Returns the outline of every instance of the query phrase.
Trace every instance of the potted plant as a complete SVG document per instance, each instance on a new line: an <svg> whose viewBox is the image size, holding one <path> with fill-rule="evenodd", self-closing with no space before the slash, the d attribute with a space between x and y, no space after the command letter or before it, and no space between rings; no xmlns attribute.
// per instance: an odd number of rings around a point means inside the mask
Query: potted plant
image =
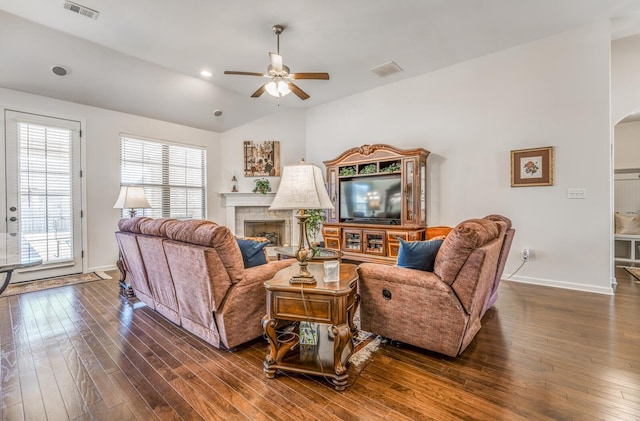
<svg viewBox="0 0 640 421"><path fill-rule="evenodd" d="M256 179L254 180L255 186L253 190L254 193L266 194L272 191L271 190L271 189L269 180L265 178L259 178L261 179Z"/></svg>
<svg viewBox="0 0 640 421"><path fill-rule="evenodd" d="M307 231L309 235L309 239L312 244L317 244L317 240L318 236L321 232L322 228L322 224L326 219L326 215L325 210L321 209L309 209L305 211L305 215L308 215L307 222Z"/></svg>

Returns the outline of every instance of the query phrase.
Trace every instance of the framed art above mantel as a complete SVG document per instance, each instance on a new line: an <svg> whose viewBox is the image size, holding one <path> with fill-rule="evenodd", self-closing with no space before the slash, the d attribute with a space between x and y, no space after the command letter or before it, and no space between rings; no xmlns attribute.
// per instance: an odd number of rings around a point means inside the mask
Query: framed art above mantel
<svg viewBox="0 0 640 421"><path fill-rule="evenodd" d="M553 146L545 147L515 150L511 150L511 187L542 186L553 186Z"/></svg>

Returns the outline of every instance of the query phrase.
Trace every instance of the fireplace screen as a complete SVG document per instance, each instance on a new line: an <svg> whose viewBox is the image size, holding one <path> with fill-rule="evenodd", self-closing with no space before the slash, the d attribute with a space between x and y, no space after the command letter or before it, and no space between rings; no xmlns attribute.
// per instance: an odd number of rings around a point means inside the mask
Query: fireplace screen
<svg viewBox="0 0 640 421"><path fill-rule="evenodd" d="M244 220L244 237L266 237L273 246L280 246L285 237L285 220L266 220L256 221Z"/></svg>

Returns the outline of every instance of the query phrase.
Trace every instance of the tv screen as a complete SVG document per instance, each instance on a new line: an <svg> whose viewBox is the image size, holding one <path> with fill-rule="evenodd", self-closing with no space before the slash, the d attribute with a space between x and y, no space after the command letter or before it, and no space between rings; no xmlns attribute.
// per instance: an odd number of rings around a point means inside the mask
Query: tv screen
<svg viewBox="0 0 640 421"><path fill-rule="evenodd" d="M360 177L349 180L340 180L340 220L344 222L393 223L399 223L401 218L401 202L402 198L401 187L401 174L393 174L380 176Z"/></svg>

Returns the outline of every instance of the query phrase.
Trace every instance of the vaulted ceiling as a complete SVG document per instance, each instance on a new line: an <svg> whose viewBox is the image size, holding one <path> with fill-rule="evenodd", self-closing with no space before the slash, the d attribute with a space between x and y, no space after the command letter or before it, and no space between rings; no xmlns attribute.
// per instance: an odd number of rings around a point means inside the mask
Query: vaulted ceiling
<svg viewBox="0 0 640 421"><path fill-rule="evenodd" d="M76 0L82 5L100 12L96 20L64 9L64 0L0 0L0 86L36 94L221 132L285 109L314 106L568 30L589 23L612 19L615 38L637 33L640 1L634 0L341 0L275 2L263 0L222 1L218 0ZM266 81L261 77L225 75L224 70L266 72L269 61L268 53L276 51L276 38L271 29L277 23L286 27L280 38L280 53L292 72L329 72L330 81L299 80L295 83L312 97L304 102L293 94L277 99L266 94L257 99L249 96ZM377 75L369 69L390 61L397 63L404 71L383 77ZM50 68L57 65L66 67L70 73L63 77L54 75ZM214 74L208 78L200 76L200 70L209 70ZM222 116L214 116L214 110L222 110Z"/></svg>

